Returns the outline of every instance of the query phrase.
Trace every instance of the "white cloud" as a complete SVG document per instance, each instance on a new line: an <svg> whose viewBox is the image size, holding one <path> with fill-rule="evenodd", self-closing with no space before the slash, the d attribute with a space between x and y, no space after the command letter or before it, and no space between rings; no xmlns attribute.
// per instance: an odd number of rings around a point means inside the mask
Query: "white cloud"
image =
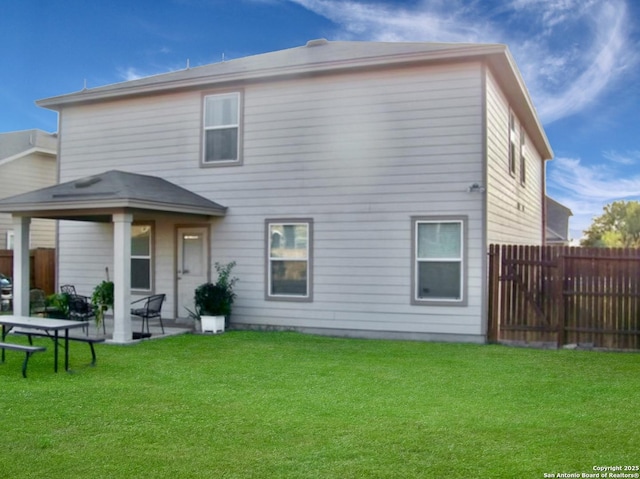
<svg viewBox="0 0 640 479"><path fill-rule="evenodd" d="M626 175L610 162L594 166L585 166L579 159L557 158L549 165L548 180L551 185L557 186L582 197L602 200L619 199L630 197L637 197L640 193L640 174L632 175Z"/></svg>
<svg viewBox="0 0 640 479"><path fill-rule="evenodd" d="M377 41L422 41L445 42L476 42L485 41L491 34L491 28L485 23L466 18L469 8L462 3L453 0L449 2L431 2L412 7L403 7L395 3L370 3L353 0L342 1L336 0L290 0L332 21L341 27L341 31L336 32L337 38Z"/></svg>
<svg viewBox="0 0 640 479"><path fill-rule="evenodd" d="M133 67L129 67L123 68L118 69L118 73L123 81L129 81L138 79L144 77L146 75Z"/></svg>
<svg viewBox="0 0 640 479"><path fill-rule="evenodd" d="M487 3L474 0L424 1L404 7L397 3L350 0L289 0L330 20L337 25L336 38L381 41L410 41L507 43L512 50L529 88L542 120L547 123L581 112L608 92L620 74L636 61L635 49L629 46L626 0L515 0L489 8Z"/></svg>
<svg viewBox="0 0 640 479"><path fill-rule="evenodd" d="M570 158L557 158L547 166L547 190L550 196L571 209L574 215L570 221L573 237L581 237L581 232L589 227L594 217L599 215L605 205L617 200L640 200L640 173L632 174L624 174L628 169L628 161L637 161L640 157L640 152L635 151L628 154L622 154L611 152L603 154L604 158L601 164L593 166L585 165L580 159Z"/></svg>
<svg viewBox="0 0 640 479"><path fill-rule="evenodd" d="M608 160L619 164L628 166L638 164L640 161L640 150L621 152L611 150L603 152L603 156Z"/></svg>
<svg viewBox="0 0 640 479"><path fill-rule="evenodd" d="M593 103L612 86L618 77L634 60L632 55L627 54L626 7L622 1L609 3L599 3L591 9L583 11L582 20L578 26L589 30L594 29L591 44L570 46L560 51L560 55L551 55L552 63L547 61L538 54L533 57L533 63L527 62L528 69L536 68L537 63L543 66L540 76L529 72L530 84L532 95L537 99L538 111L545 124L581 111ZM540 51L530 44L526 52ZM553 45L549 45L548 50L542 50L543 54L553 51Z"/></svg>

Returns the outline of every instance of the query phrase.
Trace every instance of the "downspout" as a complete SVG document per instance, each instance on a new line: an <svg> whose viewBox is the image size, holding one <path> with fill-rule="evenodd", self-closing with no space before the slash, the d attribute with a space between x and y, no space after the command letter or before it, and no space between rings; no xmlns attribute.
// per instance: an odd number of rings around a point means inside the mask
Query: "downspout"
<svg viewBox="0 0 640 479"><path fill-rule="evenodd" d="M481 121L482 139L482 174L485 190L482 196L481 246L482 250L481 255L481 269L482 273L481 292L481 332L484 337L484 341L487 342L488 326L488 259L489 245L487 244L488 232L488 191L489 187L488 180L488 152L487 137L488 133L487 128L487 66L485 61L481 65L481 113L482 117Z"/></svg>

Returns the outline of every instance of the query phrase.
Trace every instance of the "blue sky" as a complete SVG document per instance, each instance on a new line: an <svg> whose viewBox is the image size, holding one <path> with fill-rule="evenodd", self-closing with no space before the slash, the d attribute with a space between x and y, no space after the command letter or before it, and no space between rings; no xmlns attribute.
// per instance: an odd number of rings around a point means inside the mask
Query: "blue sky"
<svg viewBox="0 0 640 479"><path fill-rule="evenodd" d="M507 44L516 59L555 152L555 159L547 164L547 193L573 210L572 236L578 239L604 205L618 199L640 200L640 2L636 0L419 0L409 1L321 0L4 0L0 8L0 132L38 128L48 131L57 130L57 115L34 105L35 100L88 88L185 68L229 59L304 45L308 39L389 41L482 42Z"/></svg>

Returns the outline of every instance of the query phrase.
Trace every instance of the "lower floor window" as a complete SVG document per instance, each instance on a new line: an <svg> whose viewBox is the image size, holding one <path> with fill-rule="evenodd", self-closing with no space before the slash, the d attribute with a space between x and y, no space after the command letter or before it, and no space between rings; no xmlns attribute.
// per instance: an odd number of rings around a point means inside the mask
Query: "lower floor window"
<svg viewBox="0 0 640 479"><path fill-rule="evenodd" d="M464 272L465 232L465 219L414 218L413 222L414 236L414 271L412 299L414 303L423 304L433 304L434 302L461 303L464 298Z"/></svg>
<svg viewBox="0 0 640 479"><path fill-rule="evenodd" d="M303 220L290 220L286 221L268 220L266 225L267 243L267 299L311 300L311 254L312 220L307 219Z"/></svg>
<svg viewBox="0 0 640 479"><path fill-rule="evenodd" d="M152 264L152 230L151 225L143 225L133 224L131 232L131 289L146 291L150 291L152 278L151 272Z"/></svg>

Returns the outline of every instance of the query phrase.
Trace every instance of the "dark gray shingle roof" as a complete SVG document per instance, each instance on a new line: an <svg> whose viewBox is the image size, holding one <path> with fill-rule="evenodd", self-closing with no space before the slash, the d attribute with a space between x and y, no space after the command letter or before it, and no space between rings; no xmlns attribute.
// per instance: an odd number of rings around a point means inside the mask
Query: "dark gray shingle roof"
<svg viewBox="0 0 640 479"><path fill-rule="evenodd" d="M7 212L51 211L78 210L85 210L89 212L93 209L124 208L145 209L157 211L179 212L219 216L224 214L226 208L216 203L164 179L152 176L113 170L107 172L63 183L0 200L0 211Z"/></svg>

